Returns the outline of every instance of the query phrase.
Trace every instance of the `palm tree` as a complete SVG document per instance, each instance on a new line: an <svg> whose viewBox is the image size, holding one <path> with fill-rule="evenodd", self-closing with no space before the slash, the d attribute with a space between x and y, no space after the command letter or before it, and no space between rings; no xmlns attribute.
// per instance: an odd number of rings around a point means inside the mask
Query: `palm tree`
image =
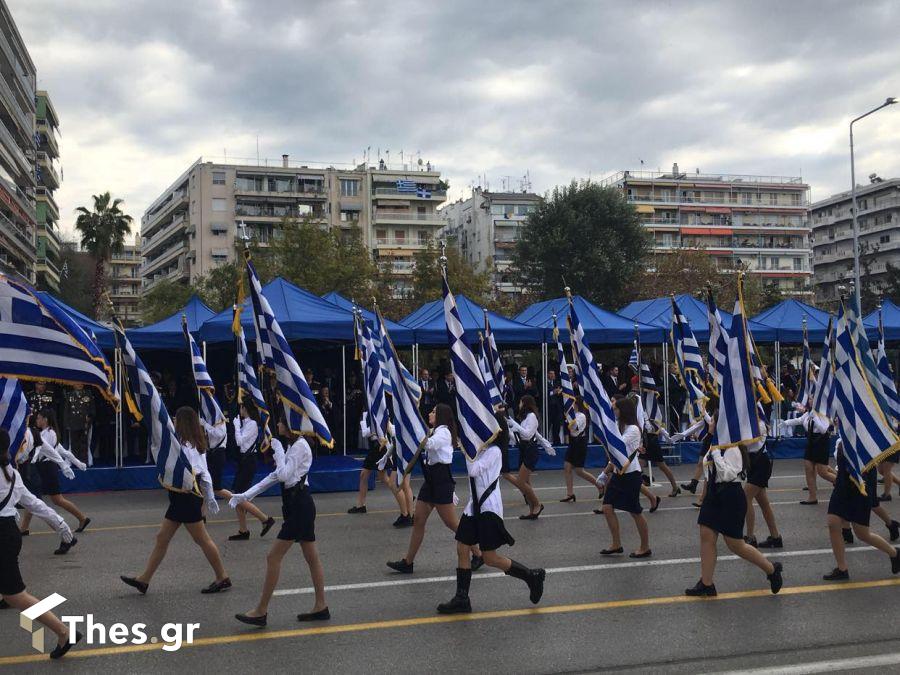
<svg viewBox="0 0 900 675"><path fill-rule="evenodd" d="M93 287L93 304L95 316L100 317L102 298L106 290L105 266L113 254L121 253L124 246L125 236L131 232L132 217L119 209L124 200L118 198L113 200L109 191L99 195L93 195L93 211L81 205L76 210L78 214L75 225L81 236L81 247L93 256L95 263L95 269Z"/></svg>

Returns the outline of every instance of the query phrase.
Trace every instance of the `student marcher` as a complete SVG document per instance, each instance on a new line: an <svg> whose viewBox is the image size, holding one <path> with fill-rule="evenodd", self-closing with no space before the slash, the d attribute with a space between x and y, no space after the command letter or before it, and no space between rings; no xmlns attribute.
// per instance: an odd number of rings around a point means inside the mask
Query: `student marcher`
<svg viewBox="0 0 900 675"><path fill-rule="evenodd" d="M536 520L544 509L544 505L540 501L531 485L531 474L536 470L539 457L539 445L536 439L538 428L538 410L536 402L533 396L524 393L519 400L518 407L520 422L511 419L507 420L509 428L518 435L519 464L517 480L518 485L529 507L529 513L521 516L521 520Z"/></svg>
<svg viewBox="0 0 900 675"><path fill-rule="evenodd" d="M39 517L58 532L70 549L77 542L70 528L60 516L43 502L28 491L18 471L10 466L10 438L6 429L0 429L0 595L6 605L22 612L38 603L38 599L27 592L21 573L18 559L22 544L22 536L16 521L16 504ZM68 627L51 612L47 612L36 618L39 622L45 625L58 636L57 644L49 655L51 659L58 659L65 655L73 645L82 639L83 635L77 633L71 641Z"/></svg>
<svg viewBox="0 0 900 675"><path fill-rule="evenodd" d="M768 482L772 475L773 463L768 451L766 435L769 428L761 418L759 423L760 431L764 438L747 446L748 462L748 470L744 490L747 504L745 541L752 546L760 548L783 548L783 540L776 523L774 511L768 497ZM758 544L755 534L755 510L753 504L754 499L758 504L769 531L769 536L763 541Z"/></svg>
<svg viewBox="0 0 900 675"><path fill-rule="evenodd" d="M167 553L169 544L178 529L183 524L195 542L201 549L215 573L215 580L200 592L206 594L217 593L231 588L232 584L225 571L218 549L206 530L202 513L204 502L210 514L216 514L218 510L205 458L206 438L201 426L197 412L189 407L178 408L175 418L175 431L185 457L190 463L203 497L187 492L168 491L169 506L156 537L155 545L143 572L136 577L120 576L123 582L145 595L154 574Z"/></svg>
<svg viewBox="0 0 900 675"><path fill-rule="evenodd" d="M233 419L234 434L239 453L236 471L231 492L242 493L249 489L255 476L259 451L259 435L261 420L257 406L246 397L241 403L239 416ZM229 541L239 541L248 540L250 536L246 515L249 511L262 525L261 538L271 529L275 521L250 502L242 502L235 510L238 518L239 530L237 534L229 536Z"/></svg>
<svg viewBox="0 0 900 675"><path fill-rule="evenodd" d="M816 475L834 485L837 473L829 466L829 421L820 415L814 410L810 409L797 418L782 421L782 429L786 427L801 426L807 431L807 442L804 457L804 468L808 494L808 498L799 502L803 505L818 505Z"/></svg>
<svg viewBox="0 0 900 675"><path fill-rule="evenodd" d="M234 615L237 620L250 625L264 627L267 623L268 604L278 583L283 559L295 542L299 543L310 572L315 594L315 601L311 612L297 615L297 620L302 622L326 620L331 618L325 600L323 567L317 552L315 533L316 508L306 481L313 459L311 448L305 439L296 434L291 433L282 420L278 422L278 433L290 444L286 453L280 440L273 439L272 448L276 469L244 493L234 494L229 503L233 507L254 498L276 484L281 483L283 524L267 556L267 566L261 595L257 606L248 613Z"/></svg>
<svg viewBox="0 0 900 675"><path fill-rule="evenodd" d="M588 445L587 408L581 396L577 395L573 403L575 412L574 419L569 422L568 427L569 442L564 461L564 472L567 496L559 502L576 502L573 484L573 472L598 489L602 495L604 489L594 476L584 469Z"/></svg>
<svg viewBox="0 0 900 675"><path fill-rule="evenodd" d="M365 458L360 472L357 499L357 504L348 510L348 514L363 514L367 513L366 501L369 477L374 470L379 479L388 487L398 504L401 513L392 525L396 527L404 527L412 524L411 510L406 498L407 494L396 482L392 482L388 474L388 467L393 468L391 461L392 449L389 444L382 447L376 433L369 426L367 413L363 413L360 427L363 437L367 438L369 443L369 450ZM392 425L388 423L388 437L393 435Z"/></svg>

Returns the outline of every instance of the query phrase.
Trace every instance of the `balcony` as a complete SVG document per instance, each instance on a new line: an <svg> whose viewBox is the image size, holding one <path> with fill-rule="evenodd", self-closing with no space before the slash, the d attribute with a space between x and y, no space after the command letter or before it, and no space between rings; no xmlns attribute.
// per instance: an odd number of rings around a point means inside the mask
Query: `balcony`
<svg viewBox="0 0 900 675"><path fill-rule="evenodd" d="M155 247L172 235L176 233L185 226L185 214L181 213L170 222L157 231L153 236L148 239L144 239L142 245L142 250L144 257L150 254Z"/></svg>
<svg viewBox="0 0 900 675"><path fill-rule="evenodd" d="M151 276L156 271L160 269L173 260L177 259L181 254L185 252L187 247L184 242L179 242L165 250L152 260L147 260L142 266L141 273L144 278Z"/></svg>
<svg viewBox="0 0 900 675"><path fill-rule="evenodd" d="M394 274L400 274L405 275L412 274L415 264L413 261L399 260L390 261L389 271Z"/></svg>
<svg viewBox="0 0 900 675"><path fill-rule="evenodd" d="M180 262L164 273L160 273L149 279L145 279L142 289L142 294L147 292L160 282L168 280L174 280L187 279L187 270L185 264Z"/></svg>
<svg viewBox="0 0 900 675"><path fill-rule="evenodd" d="M58 221L60 217L59 210L53 195L53 191L45 187L39 187L36 188L36 200L43 202L48 205L47 206L51 216L54 221Z"/></svg>
<svg viewBox="0 0 900 675"><path fill-rule="evenodd" d="M433 239L429 238L405 238L385 237L375 238L375 244L377 247L394 248L426 248L429 244L433 244Z"/></svg>
<svg viewBox="0 0 900 675"><path fill-rule="evenodd" d="M30 114L23 112L20 106L21 101L16 96L4 77L0 77L0 98L8 112L9 116L19 125L22 139L32 137L33 122Z"/></svg>
<svg viewBox="0 0 900 675"><path fill-rule="evenodd" d="M795 204L776 204L739 200L736 193L720 197L694 197L671 194L667 195L654 195L626 195L626 200L631 203L645 204L649 203L674 206L689 205L700 207L727 207L740 210L742 208L788 210L799 209L804 210L808 207L803 200Z"/></svg>
<svg viewBox="0 0 900 675"><path fill-rule="evenodd" d="M21 225L14 222L7 216L0 211L0 232L5 240L9 242L20 254L23 259L33 262L36 260L36 246L33 238Z"/></svg>
<svg viewBox="0 0 900 675"><path fill-rule="evenodd" d="M412 192L399 190L395 188L379 187L374 189L374 196L377 198L384 198L410 200L420 200L431 201L436 200L442 203L446 198L446 190L432 190L428 189L424 191L417 190Z"/></svg>
<svg viewBox="0 0 900 675"><path fill-rule="evenodd" d="M39 132L41 140L41 145L39 149L46 147L46 150L51 157L59 158L59 148L57 139L52 127L50 127L45 119L37 119L37 131Z"/></svg>
<svg viewBox="0 0 900 675"><path fill-rule="evenodd" d="M24 176L33 176L33 170L29 161L17 142L4 124L0 121L0 146L2 146L2 151L8 155L8 161L10 165L15 168L14 173L16 172Z"/></svg>
<svg viewBox="0 0 900 675"><path fill-rule="evenodd" d="M60 185L60 177L53 166L51 157L45 152L37 152L36 155L40 180L46 188L56 190Z"/></svg>
<svg viewBox="0 0 900 675"><path fill-rule="evenodd" d="M142 223L142 234L145 236L152 236L153 229L164 221L167 216L171 214L174 210L183 205L186 206L188 201L187 196L187 189L183 190L175 190L166 202L158 206L158 210L152 214L146 214Z"/></svg>
<svg viewBox="0 0 900 675"><path fill-rule="evenodd" d="M402 223L413 222L425 223L440 226L447 224L445 220L439 213L424 213L394 212L378 209L375 214L375 222L391 223L396 222Z"/></svg>
<svg viewBox="0 0 900 675"><path fill-rule="evenodd" d="M272 186L267 183L263 184L252 181L237 179L233 185L234 195L241 195L263 197L326 199L328 192L323 180L321 183L313 182L298 182L291 181L291 185Z"/></svg>

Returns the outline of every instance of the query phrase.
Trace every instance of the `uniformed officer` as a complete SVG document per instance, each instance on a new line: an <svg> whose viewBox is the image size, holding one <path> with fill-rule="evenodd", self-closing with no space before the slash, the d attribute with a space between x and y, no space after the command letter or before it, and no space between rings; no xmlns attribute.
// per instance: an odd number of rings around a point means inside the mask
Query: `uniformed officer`
<svg viewBox="0 0 900 675"><path fill-rule="evenodd" d="M95 404L92 392L79 383L64 392L64 426L67 432L70 450L74 454L83 462L87 462L88 444L88 437L95 415Z"/></svg>

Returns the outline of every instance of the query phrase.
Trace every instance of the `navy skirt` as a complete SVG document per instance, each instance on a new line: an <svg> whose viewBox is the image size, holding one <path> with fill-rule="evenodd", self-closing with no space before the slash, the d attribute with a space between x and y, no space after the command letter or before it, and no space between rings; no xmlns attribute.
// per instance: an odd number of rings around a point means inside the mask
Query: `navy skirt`
<svg viewBox="0 0 900 675"><path fill-rule="evenodd" d="M741 483L733 482L723 484L710 482L703 500L698 518L698 524L705 526L722 535L736 539L742 539L747 507L746 498Z"/></svg>
<svg viewBox="0 0 900 675"><path fill-rule="evenodd" d="M222 489L222 478L225 461L225 448L219 448L211 450L206 453L208 469L212 480L213 490L218 491Z"/></svg>
<svg viewBox="0 0 900 675"><path fill-rule="evenodd" d="M807 446L804 455L804 459L816 464L828 465L829 461L829 443L830 437L828 433L818 434L813 433L807 436Z"/></svg>
<svg viewBox="0 0 900 675"><path fill-rule="evenodd" d="M257 452L253 451L249 451L245 453L242 453L238 461L233 483L232 487L232 491L236 493L242 493L247 491L253 483L253 479L255 475L257 466Z"/></svg>
<svg viewBox="0 0 900 675"><path fill-rule="evenodd" d="M191 493L182 493L168 490L169 502L169 506L164 517L171 521L184 524L196 523L201 521L203 517L202 512L203 499Z"/></svg>
<svg viewBox="0 0 900 675"><path fill-rule="evenodd" d="M571 436L564 460L576 468L583 468L585 464L588 443L586 433L579 436Z"/></svg>
<svg viewBox="0 0 900 675"><path fill-rule="evenodd" d="M22 592L26 587L21 576L18 559L22 543L22 537L14 516L0 518L0 595L12 596Z"/></svg>
<svg viewBox="0 0 900 675"><path fill-rule="evenodd" d="M665 462L661 443L660 442L658 434L646 433L644 434L645 448L645 452L643 456L645 460L654 464L660 464Z"/></svg>
<svg viewBox="0 0 900 675"><path fill-rule="evenodd" d="M316 508L308 487L304 485L294 487L287 491L282 485L282 513L284 521L277 537L281 540L299 542L315 542L315 528Z"/></svg>
<svg viewBox="0 0 900 675"><path fill-rule="evenodd" d="M46 496L52 496L61 494L59 478L59 468L56 463L49 461L38 461L36 465L40 479L42 493Z"/></svg>
<svg viewBox="0 0 900 675"><path fill-rule="evenodd" d="M539 455L539 449L537 443L530 441L521 440L518 446L519 452L519 467L524 466L531 471L536 471Z"/></svg>
<svg viewBox="0 0 900 675"><path fill-rule="evenodd" d="M625 474L614 473L607 484L603 501L604 505L610 504L614 509L628 512L634 514L639 514L643 511L640 501L640 491L642 480L640 471L633 471Z"/></svg>
<svg viewBox="0 0 900 675"><path fill-rule="evenodd" d="M493 551L505 545L513 546L515 541L505 528L502 518L492 512L485 511L475 516L463 515L460 519L455 538L461 543L468 546L479 545L482 551Z"/></svg>
<svg viewBox="0 0 900 675"><path fill-rule="evenodd" d="M423 473L425 480L418 494L418 500L428 504L437 505L452 504L455 487L455 482L452 476L450 464L436 464L432 465L422 464Z"/></svg>
<svg viewBox="0 0 900 675"><path fill-rule="evenodd" d="M848 474L841 465L829 502L827 512L849 522L868 527L870 522L871 511L873 507L878 505L877 494L877 479L875 470L870 470L865 476L865 485L868 495L863 495L849 478Z"/></svg>
<svg viewBox="0 0 900 675"><path fill-rule="evenodd" d="M747 478L747 482L752 485L762 488L767 488L769 480L772 474L773 464L771 458L766 451L761 451L749 454L749 468Z"/></svg>

